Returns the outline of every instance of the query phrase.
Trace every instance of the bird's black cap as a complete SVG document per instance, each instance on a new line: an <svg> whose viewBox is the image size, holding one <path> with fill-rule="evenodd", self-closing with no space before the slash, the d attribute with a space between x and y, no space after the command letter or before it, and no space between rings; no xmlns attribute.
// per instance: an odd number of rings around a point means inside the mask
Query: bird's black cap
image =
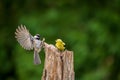
<svg viewBox="0 0 120 80"><path fill-rule="evenodd" d="M34 37L38 40L40 40L40 35L38 34L37 33Z"/></svg>
<svg viewBox="0 0 120 80"><path fill-rule="evenodd" d="M35 35L40 38L40 35L38 34Z"/></svg>

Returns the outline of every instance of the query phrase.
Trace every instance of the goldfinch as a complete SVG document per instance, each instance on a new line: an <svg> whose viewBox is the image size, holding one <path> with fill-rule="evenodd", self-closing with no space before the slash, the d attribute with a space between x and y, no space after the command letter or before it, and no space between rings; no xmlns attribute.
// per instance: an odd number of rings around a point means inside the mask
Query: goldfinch
<svg viewBox="0 0 120 80"><path fill-rule="evenodd" d="M58 50L62 51L66 48L64 46L65 44L61 39L57 39L56 42L55 46L56 46Z"/></svg>

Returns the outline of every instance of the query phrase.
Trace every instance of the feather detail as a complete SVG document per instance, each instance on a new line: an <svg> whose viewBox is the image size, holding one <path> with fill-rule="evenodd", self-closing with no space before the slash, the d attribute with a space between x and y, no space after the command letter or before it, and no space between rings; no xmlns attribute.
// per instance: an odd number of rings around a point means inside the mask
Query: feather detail
<svg viewBox="0 0 120 80"><path fill-rule="evenodd" d="M27 50L32 50L33 48L33 37L29 32L25 26L21 25L22 26L18 26L18 28L17 28L15 33L15 37L22 47Z"/></svg>
<svg viewBox="0 0 120 80"><path fill-rule="evenodd" d="M35 65L40 64L41 64L41 60L39 56L39 53L36 51L34 51L34 64L37 64Z"/></svg>

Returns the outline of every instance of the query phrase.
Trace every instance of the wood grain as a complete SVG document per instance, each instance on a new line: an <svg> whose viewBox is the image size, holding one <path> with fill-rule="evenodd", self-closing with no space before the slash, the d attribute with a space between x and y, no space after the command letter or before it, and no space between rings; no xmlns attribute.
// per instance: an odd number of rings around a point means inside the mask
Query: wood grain
<svg viewBox="0 0 120 80"><path fill-rule="evenodd" d="M40 80L74 80L74 66L73 55L73 51L70 51L66 50L62 52L58 50L57 49L55 46L50 44L44 43L45 56L45 60L43 72L42 79Z"/></svg>

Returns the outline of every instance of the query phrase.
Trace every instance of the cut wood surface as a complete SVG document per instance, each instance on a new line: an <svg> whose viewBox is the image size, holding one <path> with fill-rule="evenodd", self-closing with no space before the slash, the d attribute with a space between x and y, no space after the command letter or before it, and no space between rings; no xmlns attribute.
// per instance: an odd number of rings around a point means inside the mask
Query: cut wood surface
<svg viewBox="0 0 120 80"><path fill-rule="evenodd" d="M45 60L43 73L42 78L41 80L74 80L74 69L73 56L73 52L71 51L66 50L62 52L58 50L55 46L50 44L44 43L45 56Z"/></svg>

